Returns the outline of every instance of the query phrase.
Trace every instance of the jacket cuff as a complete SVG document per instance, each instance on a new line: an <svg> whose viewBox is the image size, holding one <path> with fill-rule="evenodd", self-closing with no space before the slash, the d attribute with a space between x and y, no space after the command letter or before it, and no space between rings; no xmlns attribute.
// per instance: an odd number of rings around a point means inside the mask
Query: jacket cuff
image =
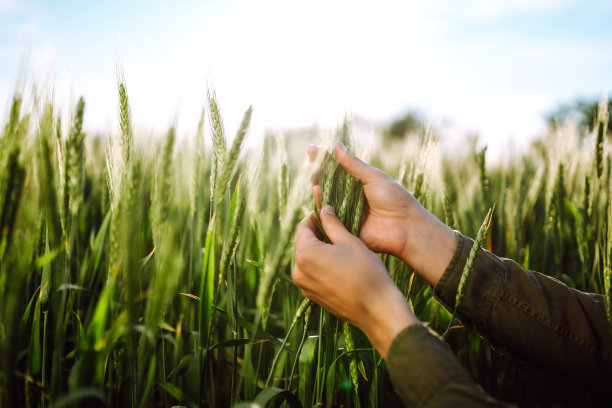
<svg viewBox="0 0 612 408"><path fill-rule="evenodd" d="M395 390L406 406L415 406L424 407L437 396L440 391L450 384L470 384L469 387L476 387L472 379L458 361L450 349L434 331L421 324L416 324L406 328L396 336L391 345L387 357L387 368Z"/></svg>
<svg viewBox="0 0 612 408"><path fill-rule="evenodd" d="M502 260L484 249L480 249L475 262L474 269L466 286L462 300L455 314L467 329L482 329L487 326L492 308L499 299L506 275L506 265ZM455 306L458 287L464 267L474 242L473 240L456 231L457 239L456 250L447 268L432 292L435 298L448 310L453 313Z"/></svg>

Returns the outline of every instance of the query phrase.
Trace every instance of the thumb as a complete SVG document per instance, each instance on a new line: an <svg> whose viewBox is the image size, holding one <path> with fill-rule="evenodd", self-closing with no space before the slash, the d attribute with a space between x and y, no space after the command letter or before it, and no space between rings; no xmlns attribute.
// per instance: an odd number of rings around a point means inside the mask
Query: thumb
<svg viewBox="0 0 612 408"><path fill-rule="evenodd" d="M382 173L382 172L377 169L372 167L361 160L351 153L342 143L338 142L334 147L334 151L340 165L350 174L362 183L366 184L372 181Z"/></svg>
<svg viewBox="0 0 612 408"><path fill-rule="evenodd" d="M355 237L348 231L340 220L336 216L332 207L328 205L323 208L321 212L321 220L323 228L326 234L332 242L334 244L350 243Z"/></svg>

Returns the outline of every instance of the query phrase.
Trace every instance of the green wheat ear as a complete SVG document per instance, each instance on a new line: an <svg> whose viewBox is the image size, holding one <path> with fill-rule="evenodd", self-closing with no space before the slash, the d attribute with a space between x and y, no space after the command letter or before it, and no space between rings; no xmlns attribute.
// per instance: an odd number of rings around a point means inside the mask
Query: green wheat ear
<svg viewBox="0 0 612 408"><path fill-rule="evenodd" d="M84 134L82 131L84 108L84 99L80 98L77 105L72 127L66 142L66 148L67 164L66 171L67 203L69 212L72 216L76 216L83 201L84 179Z"/></svg>
<svg viewBox="0 0 612 408"><path fill-rule="evenodd" d="M477 158L478 164L480 177L481 191L482 191L483 205L488 205L489 199L489 182L487 178L486 169L486 159L487 145L478 153Z"/></svg>
<svg viewBox="0 0 612 408"><path fill-rule="evenodd" d="M230 182L235 173L238 166L238 161L243 143L247 134L250 123L252 112L252 107L249 107L245 113L238 131L227 156L223 163L214 194L218 202L224 199L224 196L227 191ZM222 149L222 144L220 142L217 147L215 144L215 149ZM221 156L225 157L223 152Z"/></svg>
<svg viewBox="0 0 612 408"><path fill-rule="evenodd" d="M455 301L455 305L452 317L448 327L442 336L445 338L447 337L453 322L457 310L460 305L468 283L474 270L477 256L479 251L485 242L487 237L487 234L491 225L492 217L495 208L495 204L488 212L477 234L469 254L461 276Z"/></svg>
<svg viewBox="0 0 612 408"><path fill-rule="evenodd" d="M175 130L172 126L168 131L165 139L163 142L161 150L161 161L158 166L153 197L152 225L154 242L157 244L162 236L165 232L163 227L167 224L170 200L170 196L172 189L172 161L175 139Z"/></svg>
<svg viewBox="0 0 612 408"><path fill-rule="evenodd" d="M288 172L287 153L283 134L276 137L277 143L278 154L280 157L280 167L278 185L279 219L282 223L282 217L285 212L287 207L288 190Z"/></svg>
<svg viewBox="0 0 612 408"><path fill-rule="evenodd" d="M596 137L595 156L595 164L597 177L601 178L604 168L604 148L605 138L609 118L608 105L608 100L607 95L604 95L601 100L598 106L596 129L597 133Z"/></svg>
<svg viewBox="0 0 612 408"><path fill-rule="evenodd" d="M121 135L121 148L123 157L124 171L127 172L131 154L133 149L133 136L131 120L131 115L126 87L124 82L120 82L118 86L119 99L120 107L119 111Z"/></svg>
<svg viewBox="0 0 612 408"><path fill-rule="evenodd" d="M226 138L222 120L214 90L209 89L207 94L209 109L209 120L210 124L214 158L213 159L210 179L211 189L211 200L214 199L217 186L217 182L219 177L219 173L224 165L226 152Z"/></svg>
<svg viewBox="0 0 612 408"><path fill-rule="evenodd" d="M455 309L458 307L464 294L468 282L474 269L477 255L478 252L486 240L488 231L491 225L492 217L495 207L494 205L488 212L484 221L479 230L466 262L459 284L456 299Z"/></svg>
<svg viewBox="0 0 612 408"><path fill-rule="evenodd" d="M452 205L448 196L446 192L445 192L443 196L443 203L445 218L445 222L449 228L454 230L455 228L455 221L454 221Z"/></svg>

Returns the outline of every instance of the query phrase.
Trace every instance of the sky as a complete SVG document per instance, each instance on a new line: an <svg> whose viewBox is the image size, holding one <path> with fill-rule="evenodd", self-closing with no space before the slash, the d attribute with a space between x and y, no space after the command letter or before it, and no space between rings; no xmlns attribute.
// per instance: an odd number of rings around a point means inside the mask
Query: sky
<svg viewBox="0 0 612 408"><path fill-rule="evenodd" d="M235 132L244 111L252 104L254 109L251 133L316 125L333 128L348 114L374 125L383 125L409 111L417 111L447 138L474 132L491 148L503 149L509 144L520 146L544 133L544 115L560 105L581 98L599 98L612 84L612 1L535 0L325 1L129 1L86 2L82 1L0 0L0 113L6 115L10 99L20 78L53 96L67 112L81 94L86 99L85 128L90 133L117 131L116 65L120 62L127 85L137 134L162 133L173 123L182 135L195 132L209 84L215 88L228 134Z"/></svg>

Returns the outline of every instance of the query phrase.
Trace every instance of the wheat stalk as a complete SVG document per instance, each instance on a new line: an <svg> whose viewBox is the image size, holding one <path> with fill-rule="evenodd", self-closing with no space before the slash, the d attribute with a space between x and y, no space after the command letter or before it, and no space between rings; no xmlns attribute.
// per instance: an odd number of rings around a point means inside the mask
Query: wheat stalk
<svg viewBox="0 0 612 408"><path fill-rule="evenodd" d="M480 250L486 240L488 231L491 225L492 217L495 207L494 205L488 212L478 232L470 251L464 267L462 273L458 286L452 317L448 327L442 336L446 338L451 328L457 310L460 305L469 281L475 268L475 265L479 250Z"/></svg>

